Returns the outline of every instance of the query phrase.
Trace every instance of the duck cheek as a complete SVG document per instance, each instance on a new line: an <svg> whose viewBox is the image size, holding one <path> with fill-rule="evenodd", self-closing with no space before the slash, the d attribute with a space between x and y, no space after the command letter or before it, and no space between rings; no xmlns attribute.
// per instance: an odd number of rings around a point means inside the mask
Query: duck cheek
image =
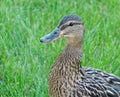
<svg viewBox="0 0 120 97"><path fill-rule="evenodd" d="M61 31L59 35L59 37L66 36L68 36L68 32L65 31Z"/></svg>
<svg viewBox="0 0 120 97"><path fill-rule="evenodd" d="M73 39L71 38L75 38L75 36L71 34L67 34L63 36Z"/></svg>
<svg viewBox="0 0 120 97"><path fill-rule="evenodd" d="M64 31L61 31L59 35L59 37L62 37L64 35Z"/></svg>

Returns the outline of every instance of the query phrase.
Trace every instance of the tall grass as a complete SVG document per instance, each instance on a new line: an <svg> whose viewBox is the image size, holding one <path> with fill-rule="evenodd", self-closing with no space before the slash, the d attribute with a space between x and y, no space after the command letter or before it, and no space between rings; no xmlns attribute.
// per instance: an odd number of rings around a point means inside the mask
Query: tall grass
<svg viewBox="0 0 120 97"><path fill-rule="evenodd" d="M52 43L48 44L42 44L39 42L39 38L53 30L57 25L59 21L64 15L72 13L76 13L81 17L84 22L85 28L85 34L83 48L83 55L82 62L83 66L87 66L101 69L114 74L120 77L120 5L120 0L75 0L77 1L65 0L67 1L61 0L57 1L57 0L16 0L0 0L0 96L3 97L48 97L47 86L47 78L51 65L54 61L56 57L64 46L65 42L64 38L58 40Z"/></svg>

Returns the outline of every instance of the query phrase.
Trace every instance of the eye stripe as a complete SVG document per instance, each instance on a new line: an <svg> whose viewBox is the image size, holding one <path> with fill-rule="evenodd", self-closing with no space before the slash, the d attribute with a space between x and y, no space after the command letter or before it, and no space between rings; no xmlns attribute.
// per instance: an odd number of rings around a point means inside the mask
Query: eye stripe
<svg viewBox="0 0 120 97"><path fill-rule="evenodd" d="M61 27L61 31L62 30L68 27L70 25L64 25Z"/></svg>
<svg viewBox="0 0 120 97"><path fill-rule="evenodd" d="M61 26L61 30L62 30L70 26L79 25L84 23L79 23L81 22L77 23L72 23L72 25L68 24L70 25L65 25Z"/></svg>

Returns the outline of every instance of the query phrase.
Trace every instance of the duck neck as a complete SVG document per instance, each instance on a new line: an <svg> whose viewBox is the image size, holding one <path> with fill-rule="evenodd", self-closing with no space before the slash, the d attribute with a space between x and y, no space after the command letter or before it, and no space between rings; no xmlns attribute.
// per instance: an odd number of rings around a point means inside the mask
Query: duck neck
<svg viewBox="0 0 120 97"><path fill-rule="evenodd" d="M78 46L76 43L67 43L67 44L63 51L63 55L65 56L66 65L69 67L70 67L71 70L69 71L74 72L78 73L80 69L81 71L82 68L80 60L82 55L81 45Z"/></svg>
<svg viewBox="0 0 120 97"><path fill-rule="evenodd" d="M73 41L69 42L71 41L67 42L67 44L60 55L59 56L54 64L54 65L57 64L59 66L60 70L57 70L61 72L61 75L77 75L79 73L84 76L84 70L83 72L80 60L82 54L81 49L81 41L74 43L71 42Z"/></svg>
<svg viewBox="0 0 120 97"><path fill-rule="evenodd" d="M82 38L81 40L79 36L77 37L67 37L67 46L74 48L73 49L77 48L81 49L82 43Z"/></svg>

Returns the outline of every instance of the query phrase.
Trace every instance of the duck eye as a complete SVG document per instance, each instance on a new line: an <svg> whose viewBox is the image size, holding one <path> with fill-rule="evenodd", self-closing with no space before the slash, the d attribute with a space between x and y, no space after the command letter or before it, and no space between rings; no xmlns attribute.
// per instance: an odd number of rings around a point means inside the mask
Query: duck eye
<svg viewBox="0 0 120 97"><path fill-rule="evenodd" d="M69 26L73 26L73 23L70 23Z"/></svg>

